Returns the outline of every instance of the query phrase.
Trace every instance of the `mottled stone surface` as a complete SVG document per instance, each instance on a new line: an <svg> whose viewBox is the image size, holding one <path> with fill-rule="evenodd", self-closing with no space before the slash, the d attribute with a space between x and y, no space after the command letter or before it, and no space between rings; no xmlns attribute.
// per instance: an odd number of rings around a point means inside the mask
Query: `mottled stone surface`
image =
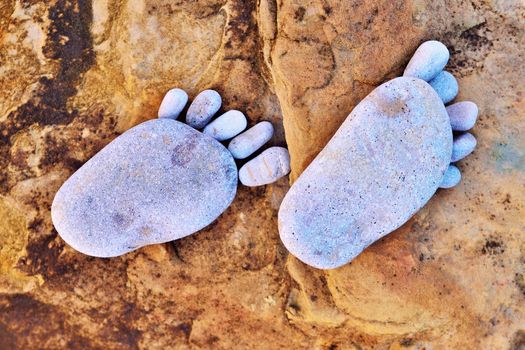
<svg viewBox="0 0 525 350"><path fill-rule="evenodd" d="M525 231L524 103L523 6L514 1L402 1L380 0L361 2L332 0L278 1L81 1L66 7L66 1L6 1L0 4L0 302L0 348L11 349L278 349L518 349L524 344L525 304L525 277L523 235ZM156 116L164 93L175 86L185 88L191 100L203 89L216 89L223 98L223 110L238 109L250 117L249 126L266 119L275 126L275 135L267 146L284 145L283 120L295 179L320 151L356 104L378 85L401 74L411 55L421 42L433 39L443 41L452 53L446 69L455 75L461 87L457 101L471 100L479 105L479 118L472 132L479 141L475 153L457 164L464 176L458 188L438 191L431 201L403 227L369 247L354 262L336 270L322 271L311 268L286 253L277 232L277 209L287 189L287 179L259 189L240 186L234 202L220 218L197 234L170 243L149 246L114 259L90 258L71 249L54 231L49 210L56 191L72 173L118 135L141 122Z"/></svg>
<svg viewBox="0 0 525 350"><path fill-rule="evenodd" d="M286 175L290 172L290 161L288 149L281 147L271 147L262 152L262 153L242 166L239 170L239 179L242 184L246 186L260 186L273 183Z"/></svg>
<svg viewBox="0 0 525 350"><path fill-rule="evenodd" d="M118 256L146 245L162 243L175 240L196 232L211 223L231 204L237 189L237 169L232 157L225 147L213 139L180 122L161 118L145 122L131 129L116 139L87 162L61 186L53 201L51 213L54 225L62 239L78 251L91 256L108 257Z"/></svg>
<svg viewBox="0 0 525 350"><path fill-rule="evenodd" d="M401 226L421 208L425 205L438 188L449 165L452 149L452 132L446 110L439 97L430 85L420 79L401 77L390 81L380 86L359 103L326 146L297 180L286 195L279 210L279 232L284 244L292 254L311 266L324 269L337 268L351 261L369 245Z"/></svg>
<svg viewBox="0 0 525 350"><path fill-rule="evenodd" d="M220 109L222 102L221 96L217 91L213 90L206 90L199 93L192 102L189 107L186 116L186 123L191 126L198 129L204 128L213 117L218 110Z"/></svg>

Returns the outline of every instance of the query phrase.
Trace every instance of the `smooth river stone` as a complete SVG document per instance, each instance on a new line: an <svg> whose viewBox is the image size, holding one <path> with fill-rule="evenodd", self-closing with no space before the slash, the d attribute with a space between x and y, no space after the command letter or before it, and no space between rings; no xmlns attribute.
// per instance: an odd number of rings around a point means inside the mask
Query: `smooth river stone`
<svg viewBox="0 0 525 350"><path fill-rule="evenodd" d="M181 89L175 88L168 91L163 99L159 108L158 115L159 118L164 118L177 119L179 115L184 108L188 100L188 96L186 92Z"/></svg>
<svg viewBox="0 0 525 350"><path fill-rule="evenodd" d="M247 120L243 113L237 110L231 110L226 112L210 123L204 128L203 132L219 141L223 141L232 138L237 135L245 129L247 125Z"/></svg>
<svg viewBox="0 0 525 350"><path fill-rule="evenodd" d="M245 159L256 151L272 138L274 130L272 124L267 121L263 121L258 123L243 133L234 138L229 144L228 149L236 159Z"/></svg>
<svg viewBox="0 0 525 350"><path fill-rule="evenodd" d="M468 101L463 101L451 105L446 107L447 112L448 112L452 129L456 131L465 131L471 129L474 125L476 121L478 114L478 108L476 104L472 102Z"/></svg>
<svg viewBox="0 0 525 350"><path fill-rule="evenodd" d="M469 133L465 133L454 138L453 143L453 148L451 158L451 162L456 162L464 158L474 151L477 144L475 137Z"/></svg>
<svg viewBox="0 0 525 350"><path fill-rule="evenodd" d="M52 220L60 236L75 249L85 254L100 257L117 256L146 245L171 241L192 234L214 221L231 203L236 193L238 175L234 159L224 146L215 140L182 123L169 119L155 119L141 124L129 130L108 145L86 163L66 181L55 196L52 206Z"/></svg>
<svg viewBox="0 0 525 350"><path fill-rule="evenodd" d="M461 179L461 175L460 171L456 166L452 165L450 165L445 173L445 174L440 185L440 188L448 189L451 188L455 186L459 183Z"/></svg>
<svg viewBox="0 0 525 350"><path fill-rule="evenodd" d="M186 123L196 129L203 129L206 125L220 108L222 103L222 99L219 93L213 90L205 90L200 93L195 98L188 109L186 116Z"/></svg>
<svg viewBox="0 0 525 350"><path fill-rule="evenodd" d="M344 265L353 259L372 243L401 226L428 202L439 186L449 165L452 149L452 132L445 107L436 92L425 82L415 78L399 77L378 87L357 105L333 137L292 186L281 204L278 217L280 236L287 249L303 262L317 268L330 269Z"/></svg>
<svg viewBox="0 0 525 350"><path fill-rule="evenodd" d="M459 88L457 81L454 76L450 73L446 71L441 71L437 76L432 79L429 83L434 89L440 97L445 105L446 104L453 100L458 94Z"/></svg>
<svg viewBox="0 0 525 350"><path fill-rule="evenodd" d="M420 45L406 67L403 75L406 77L413 77L428 81L429 81L438 75L443 69L447 63L449 58L449 52L445 45L438 41L427 41Z"/></svg>
<svg viewBox="0 0 525 350"><path fill-rule="evenodd" d="M264 151L259 155L245 164L239 171L239 180L243 185L252 187L269 184L274 182L286 175L290 172L290 158L288 150L282 147L271 147Z"/></svg>

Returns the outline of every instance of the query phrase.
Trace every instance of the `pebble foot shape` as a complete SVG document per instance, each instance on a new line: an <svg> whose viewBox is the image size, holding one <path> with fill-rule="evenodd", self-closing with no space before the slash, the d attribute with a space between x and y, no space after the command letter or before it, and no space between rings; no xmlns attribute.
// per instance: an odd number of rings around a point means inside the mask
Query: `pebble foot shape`
<svg viewBox="0 0 525 350"><path fill-rule="evenodd" d="M231 153L217 141L180 122L165 117L145 122L129 130L114 140L86 163L64 183L56 195L52 205L52 220L61 237L76 250L91 256L104 257L118 256L146 245L167 242L192 234L214 221L231 203L236 193L238 178L237 168Z"/></svg>
<svg viewBox="0 0 525 350"><path fill-rule="evenodd" d="M412 77L399 77L381 85L359 103L326 146L297 180L284 198L279 211L279 228L281 239L288 250L299 259L312 266L324 269L336 268L350 261L372 243L400 226L425 205L438 188L450 164L453 138L448 115L439 95L425 81Z"/></svg>

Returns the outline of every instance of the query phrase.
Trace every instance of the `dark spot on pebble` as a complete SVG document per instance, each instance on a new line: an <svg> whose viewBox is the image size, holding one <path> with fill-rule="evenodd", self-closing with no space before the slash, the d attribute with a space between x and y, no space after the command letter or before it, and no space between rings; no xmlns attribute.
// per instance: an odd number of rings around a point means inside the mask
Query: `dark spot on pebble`
<svg viewBox="0 0 525 350"><path fill-rule="evenodd" d="M183 143L179 144L174 148L172 152L171 161L174 166L183 166L190 162L193 156L193 151L197 145L197 141L195 135L193 137L187 140Z"/></svg>
<svg viewBox="0 0 525 350"><path fill-rule="evenodd" d="M119 226L124 226L124 225L126 221L124 215L120 214L121 213L117 213L112 215L112 220Z"/></svg>

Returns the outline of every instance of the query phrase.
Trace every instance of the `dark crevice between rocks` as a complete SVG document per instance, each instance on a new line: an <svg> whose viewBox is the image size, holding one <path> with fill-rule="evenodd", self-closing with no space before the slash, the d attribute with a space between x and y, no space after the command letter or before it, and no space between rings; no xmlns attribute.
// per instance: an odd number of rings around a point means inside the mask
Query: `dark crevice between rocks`
<svg viewBox="0 0 525 350"><path fill-rule="evenodd" d="M93 42L90 31L93 16L91 2L86 0L71 2L64 0L59 0L49 9L48 16L50 23L48 30L46 43L43 49L43 53L46 58L58 61L59 65L58 71L54 77L40 77L39 86L31 99L10 113L0 125L0 178L0 193L5 193L9 191L7 167L11 160L10 155L11 137L20 131L34 124L43 125L63 125L71 123L80 113L75 109L68 109L68 100L77 94L77 86L80 82L83 74L95 64L95 54L93 50Z"/></svg>

